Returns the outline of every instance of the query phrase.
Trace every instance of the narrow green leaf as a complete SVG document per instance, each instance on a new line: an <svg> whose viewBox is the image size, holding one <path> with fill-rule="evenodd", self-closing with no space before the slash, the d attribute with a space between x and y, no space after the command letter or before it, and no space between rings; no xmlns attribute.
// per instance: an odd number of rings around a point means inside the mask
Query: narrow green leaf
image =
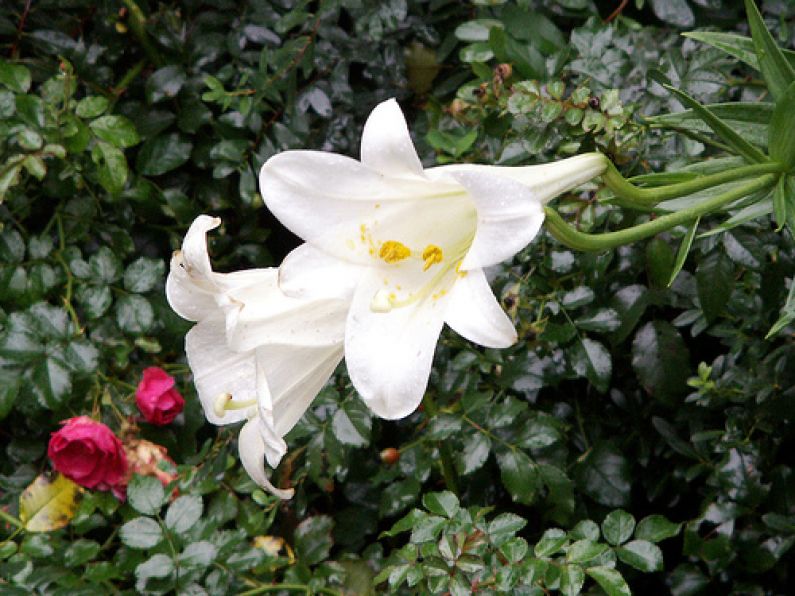
<svg viewBox="0 0 795 596"><path fill-rule="evenodd" d="M673 94L687 107L693 109L706 124L728 145L738 154L742 156L748 161L754 163L760 163L768 161L767 157L757 148L752 145L736 132L723 120L717 116L710 110L685 93L669 85L665 85L666 89Z"/></svg>
<svg viewBox="0 0 795 596"><path fill-rule="evenodd" d="M789 62L767 28L753 0L745 0L745 5L755 50L759 63L759 67L773 97L778 102L785 96L788 88L795 80L795 70Z"/></svg>
<svg viewBox="0 0 795 596"><path fill-rule="evenodd" d="M787 199L786 176L781 175L773 193L773 199L774 217L777 225L776 230L778 232L783 228L787 220L787 207L788 201Z"/></svg>
<svg viewBox="0 0 795 596"><path fill-rule="evenodd" d="M733 33L697 31L683 33L682 35L701 42L706 43L744 62L759 71L759 62L755 52L754 42L751 38ZM785 58L790 65L795 69L795 51L784 49L782 51Z"/></svg>
<svg viewBox="0 0 795 596"><path fill-rule="evenodd" d="M789 170L795 170L795 81L787 87L782 97L777 100L769 126L769 151L771 159L781 163Z"/></svg>
<svg viewBox="0 0 795 596"><path fill-rule="evenodd" d="M795 278L792 278L790 288L787 299L781 311L781 315L768 332L765 339L769 339L775 335L795 320Z"/></svg>
<svg viewBox="0 0 795 596"><path fill-rule="evenodd" d="M700 222L700 218L697 218L691 225L681 242L676 256L668 285L670 287L681 270L687 258Z"/></svg>

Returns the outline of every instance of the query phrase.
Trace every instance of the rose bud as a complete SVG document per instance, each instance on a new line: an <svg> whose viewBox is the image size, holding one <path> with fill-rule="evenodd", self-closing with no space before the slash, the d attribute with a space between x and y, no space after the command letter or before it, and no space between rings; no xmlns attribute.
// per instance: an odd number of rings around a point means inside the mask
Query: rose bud
<svg viewBox="0 0 795 596"><path fill-rule="evenodd" d="M380 452L380 458L382 462L388 465L392 465L396 463L400 458L400 452L396 449L391 447L385 449Z"/></svg>
<svg viewBox="0 0 795 596"><path fill-rule="evenodd" d="M63 427L51 435L48 450L48 455L55 469L78 484L89 489L108 490L122 482L127 470L127 462L122 443L107 426L86 416L80 416L63 421Z"/></svg>
<svg viewBox="0 0 795 596"><path fill-rule="evenodd" d="M146 421L155 425L166 425L171 423L178 414L182 412L185 403L183 398L174 386L176 380L159 367L148 367L143 372L143 376L136 390L136 404Z"/></svg>

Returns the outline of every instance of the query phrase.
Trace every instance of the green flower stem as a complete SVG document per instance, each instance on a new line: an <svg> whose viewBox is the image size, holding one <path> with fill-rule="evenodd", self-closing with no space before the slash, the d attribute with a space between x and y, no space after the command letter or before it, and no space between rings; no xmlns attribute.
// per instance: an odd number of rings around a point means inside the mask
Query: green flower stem
<svg viewBox="0 0 795 596"><path fill-rule="evenodd" d="M134 0L123 0L125 5L129 11L129 22L130 28L137 39L143 48L149 59L157 66L161 66L166 62L151 41L146 31L146 18L142 10Z"/></svg>
<svg viewBox="0 0 795 596"><path fill-rule="evenodd" d="M0 519L20 529L24 528L24 523L20 520L7 513L0 508Z"/></svg>
<svg viewBox="0 0 795 596"><path fill-rule="evenodd" d="M618 171L612 163L609 164L602 178L608 188L614 192L617 197L624 200L621 205L629 206L636 204L641 207L652 207L662 201L684 196L723 184L762 174L779 173L784 170L783 166L776 162L768 162L729 169L713 174L701 176L688 181L659 187L639 188L627 181Z"/></svg>
<svg viewBox="0 0 795 596"><path fill-rule="evenodd" d="M638 225L618 231L596 234L591 234L580 232L565 222L554 209L545 206L546 225L552 235L562 243L574 249L584 251L600 251L614 248L650 237L679 225L688 223L725 205L753 193L772 186L776 183L778 177L772 174L768 174L759 177L743 185L705 200L692 207L668 214Z"/></svg>
<svg viewBox="0 0 795 596"><path fill-rule="evenodd" d="M458 489L457 477L453 463L452 454L448 444L443 442L438 442L438 448L440 453L441 467L442 473L447 489L457 495L459 494ZM438 408L430 392L426 392L423 401L424 410L429 420L438 414Z"/></svg>

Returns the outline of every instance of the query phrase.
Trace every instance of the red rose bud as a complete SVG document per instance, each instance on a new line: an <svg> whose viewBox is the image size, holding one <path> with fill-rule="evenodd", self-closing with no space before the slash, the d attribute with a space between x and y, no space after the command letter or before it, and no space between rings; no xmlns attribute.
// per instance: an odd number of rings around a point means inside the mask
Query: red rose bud
<svg viewBox="0 0 795 596"><path fill-rule="evenodd" d="M121 442L107 426L86 416L80 416L62 421L63 427L51 435L48 450L48 455L55 469L81 486L92 489L109 490L123 481L127 471L127 459Z"/></svg>
<svg viewBox="0 0 795 596"><path fill-rule="evenodd" d="M136 390L136 403L145 420L153 425L166 425L171 423L178 414L182 412L185 403L183 398L175 388L175 379L158 367L149 367L144 370L142 379Z"/></svg>

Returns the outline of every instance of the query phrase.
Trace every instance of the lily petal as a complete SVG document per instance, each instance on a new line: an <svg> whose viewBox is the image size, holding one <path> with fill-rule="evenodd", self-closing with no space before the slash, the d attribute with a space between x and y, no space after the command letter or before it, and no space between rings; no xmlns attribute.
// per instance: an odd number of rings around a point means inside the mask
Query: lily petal
<svg viewBox="0 0 795 596"><path fill-rule="evenodd" d="M348 306L348 302L332 299L308 301L286 297L279 289L277 283L278 270L273 270L274 275L263 283L242 288L229 293L230 299L238 305L233 311L230 307L227 319L227 340L231 349L238 351L247 351L266 344L274 344L307 346L339 344L344 336L344 324Z"/></svg>
<svg viewBox="0 0 795 596"><path fill-rule="evenodd" d="M458 197L463 194L460 185L445 179L434 183L421 178L403 178L387 177L355 160L340 155L309 151L288 151L271 157L263 166L260 173L260 189L265 203L278 219L294 233L321 250L343 260L365 264L371 260L373 250L377 250L378 229L389 229L388 222L405 221L407 216L416 215L416 200L424 198Z"/></svg>
<svg viewBox="0 0 795 596"><path fill-rule="evenodd" d="M429 378L436 343L442 328L447 295L436 297L428 296L409 305L394 309L387 313L370 310L373 298L384 285L379 272L368 272L361 280L353 299L346 326L345 351L346 364L351 380L364 401L376 415L386 419L397 419L407 416L417 408L423 397Z"/></svg>
<svg viewBox="0 0 795 596"><path fill-rule="evenodd" d="M475 269L466 272L464 276L457 280L451 291L450 300L445 311L445 322L460 335L477 344L492 348L504 348L513 345L517 340L517 334L512 322L500 306L489 285L482 269Z"/></svg>
<svg viewBox="0 0 795 596"><path fill-rule="evenodd" d="M425 171L429 178L435 179L441 176L447 176L460 172L483 173L511 179L529 188L545 204L559 195L580 186L605 172L608 162L607 158L599 153L593 152L578 155L554 162L528 166L496 166L477 164L454 164L435 167Z"/></svg>
<svg viewBox="0 0 795 596"><path fill-rule="evenodd" d="M203 320L193 327L186 336L185 347L188 363L193 373L194 383L207 420L212 424L223 425L246 419L247 415L245 409L233 409L225 411L224 416L220 418L215 412L215 403L222 394L231 394L233 401L243 402L256 400L258 396L256 361L254 352L236 352L227 347L225 323L220 311L216 317Z"/></svg>
<svg viewBox="0 0 795 596"><path fill-rule="evenodd" d="M337 298L349 301L363 270L360 266L336 258L305 242L289 253L282 262L279 268L279 287L287 296L304 299Z"/></svg>
<svg viewBox="0 0 795 596"><path fill-rule="evenodd" d="M246 471L255 483L264 489L284 500L291 499L294 494L294 489L279 489L272 485L265 471L264 464L266 450L260 427L262 423L259 418L254 418L246 423L240 431L238 439L238 448L241 461Z"/></svg>
<svg viewBox="0 0 795 596"><path fill-rule="evenodd" d="M525 186L509 179L484 173L458 172L453 175L469 192L477 210L477 227L472 244L461 266L462 270L469 270L494 265L512 257L526 246L535 238L544 220L543 204L534 193Z"/></svg>
<svg viewBox="0 0 795 596"><path fill-rule="evenodd" d="M343 345L341 341L335 345L316 347L298 347L275 345L266 345L257 349L256 354L258 368L264 372L273 401L272 408L273 429L279 437L286 435L300 419L318 393L328 381L343 357Z"/></svg>
<svg viewBox="0 0 795 596"><path fill-rule="evenodd" d="M370 114L364 127L361 142L361 162L365 165L388 176L423 176L422 166L413 143L403 114L395 98L379 103Z"/></svg>

